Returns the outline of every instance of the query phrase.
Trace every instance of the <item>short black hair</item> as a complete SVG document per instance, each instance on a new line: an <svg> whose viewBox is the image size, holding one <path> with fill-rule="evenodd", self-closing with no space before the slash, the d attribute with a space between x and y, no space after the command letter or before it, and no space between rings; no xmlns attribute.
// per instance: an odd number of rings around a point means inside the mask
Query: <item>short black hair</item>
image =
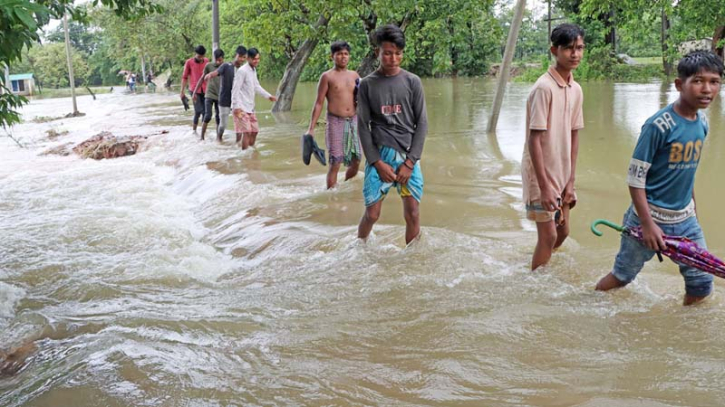
<svg viewBox="0 0 725 407"><path fill-rule="evenodd" d="M247 57L253 59L259 54L259 51L255 48L249 48L247 51Z"/></svg>
<svg viewBox="0 0 725 407"><path fill-rule="evenodd" d="M195 53L202 56L206 54L206 49L203 45L199 45L194 49Z"/></svg>
<svg viewBox="0 0 725 407"><path fill-rule="evenodd" d="M703 71L715 73L722 77L725 69L722 61L712 52L704 50L696 50L689 53L680 60L677 67L678 76L682 81Z"/></svg>
<svg viewBox="0 0 725 407"><path fill-rule="evenodd" d="M224 55L224 51L220 49L216 49L214 52L214 58L216 59L223 58L225 54Z"/></svg>
<svg viewBox="0 0 725 407"><path fill-rule="evenodd" d="M389 24L381 27L377 29L374 35L375 45L378 47L382 46L382 42L390 42L397 46L401 50L405 48L406 43L405 36L402 30L397 26L393 24Z"/></svg>
<svg viewBox="0 0 725 407"><path fill-rule="evenodd" d="M335 55L334 54L343 50L348 50L346 51L351 52L351 48L349 44L347 42L343 41L335 41L330 45L331 54Z"/></svg>
<svg viewBox="0 0 725 407"><path fill-rule="evenodd" d="M242 56L247 54L247 49L242 45L241 45L236 48L236 54Z"/></svg>
<svg viewBox="0 0 725 407"><path fill-rule="evenodd" d="M557 26L553 29L550 38L552 46L556 47L563 46L567 46L575 42L579 36L584 40L585 32L582 28L577 25L569 23L565 23Z"/></svg>

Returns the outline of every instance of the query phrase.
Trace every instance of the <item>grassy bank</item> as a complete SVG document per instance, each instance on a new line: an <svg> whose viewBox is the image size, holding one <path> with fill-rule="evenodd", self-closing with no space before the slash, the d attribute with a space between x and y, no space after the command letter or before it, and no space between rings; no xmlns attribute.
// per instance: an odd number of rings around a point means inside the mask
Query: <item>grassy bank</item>
<svg viewBox="0 0 725 407"><path fill-rule="evenodd" d="M31 97L28 97L29 100L33 100L53 98L69 97L71 96L71 92L70 88L49 89L45 88L41 93L37 93ZM90 87L91 91L95 94L120 93L129 92L122 84L118 86L110 86ZM83 87L77 87L75 90L77 96L88 95L90 94L87 88ZM146 93L146 86L138 86L136 92L139 93ZM156 90L158 93L159 89L157 86Z"/></svg>
<svg viewBox="0 0 725 407"><path fill-rule="evenodd" d="M630 82L648 82L654 79L663 79L665 76L660 57L632 58L638 63L631 66L620 61L603 48L597 48L587 51L584 58L574 74L577 81L598 80L608 80ZM537 67L525 66L522 62L519 66L522 73L513 79L519 82L535 82L539 76L545 73L551 63L547 57L543 57Z"/></svg>

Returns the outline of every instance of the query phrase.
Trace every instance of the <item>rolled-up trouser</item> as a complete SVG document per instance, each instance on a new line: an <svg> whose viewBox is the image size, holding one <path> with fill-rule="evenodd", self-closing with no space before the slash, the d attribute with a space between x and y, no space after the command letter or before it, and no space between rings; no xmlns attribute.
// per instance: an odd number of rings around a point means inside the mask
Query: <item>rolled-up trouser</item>
<svg viewBox="0 0 725 407"><path fill-rule="evenodd" d="M205 107L205 100L204 93L196 93L196 99L193 104L194 104L194 109L193 124L196 125L198 124L200 118L204 115Z"/></svg>
<svg viewBox="0 0 725 407"><path fill-rule="evenodd" d="M616 279L625 284L633 281L643 267L656 253L648 248L641 242L622 234L619 252L616 257L612 273ZM713 285L713 276L688 265L677 263L685 282L685 294L696 297L705 297L711 293ZM696 216L692 216L680 222L671 224L656 223L664 234L671 236L682 236L691 240L703 249L707 249L705 238ZM631 205L624 215L623 223L624 227L633 228L641 226L640 220L634 211Z"/></svg>
<svg viewBox="0 0 725 407"><path fill-rule="evenodd" d="M229 116L231 112L231 106L219 106L219 113L218 117L219 119L217 131L217 135L219 139L221 139L225 131Z"/></svg>
<svg viewBox="0 0 725 407"><path fill-rule="evenodd" d="M209 98L205 98L204 119L203 118L204 123L209 123L211 120L213 112L216 114L216 122L218 127L220 121L218 100Z"/></svg>

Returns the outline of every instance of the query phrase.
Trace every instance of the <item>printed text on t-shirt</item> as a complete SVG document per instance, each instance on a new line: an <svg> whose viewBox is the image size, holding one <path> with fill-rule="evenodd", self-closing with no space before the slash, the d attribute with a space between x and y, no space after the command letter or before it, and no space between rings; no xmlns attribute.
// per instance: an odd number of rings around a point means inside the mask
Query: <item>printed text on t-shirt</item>
<svg viewBox="0 0 725 407"><path fill-rule="evenodd" d="M664 112L661 117L659 117L654 120L654 124L658 127L660 131L664 133L665 131L670 129L676 126L676 122L668 112Z"/></svg>
<svg viewBox="0 0 725 407"><path fill-rule="evenodd" d="M398 114L402 112L402 105L398 104L396 105L385 105L381 106L381 113L384 115L391 115Z"/></svg>

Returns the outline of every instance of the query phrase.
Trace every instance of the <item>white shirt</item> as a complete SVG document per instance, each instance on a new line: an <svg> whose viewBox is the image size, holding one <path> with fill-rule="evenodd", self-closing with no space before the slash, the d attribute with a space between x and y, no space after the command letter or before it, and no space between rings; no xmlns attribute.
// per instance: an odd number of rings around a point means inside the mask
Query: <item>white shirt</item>
<svg viewBox="0 0 725 407"><path fill-rule="evenodd" d="M253 113L255 106L255 93L262 95L265 98L269 98L271 94L262 88L258 80L256 70L247 63L236 71L233 83L232 94L232 109L240 109L246 113Z"/></svg>

